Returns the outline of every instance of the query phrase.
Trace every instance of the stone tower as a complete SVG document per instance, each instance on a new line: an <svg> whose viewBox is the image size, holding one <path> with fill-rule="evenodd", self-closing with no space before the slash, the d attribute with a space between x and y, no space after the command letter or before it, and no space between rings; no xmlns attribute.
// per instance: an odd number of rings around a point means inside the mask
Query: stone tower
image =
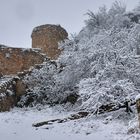
<svg viewBox="0 0 140 140"><path fill-rule="evenodd" d="M31 36L32 38L32 48L41 48L42 52L45 53L46 53L46 55L52 59L55 59L60 55L61 51L62 50L58 49L58 42L62 41L68 37L68 34L65 29L63 29L60 25L56 25L46 24L47 25L42 25L34 28Z"/></svg>

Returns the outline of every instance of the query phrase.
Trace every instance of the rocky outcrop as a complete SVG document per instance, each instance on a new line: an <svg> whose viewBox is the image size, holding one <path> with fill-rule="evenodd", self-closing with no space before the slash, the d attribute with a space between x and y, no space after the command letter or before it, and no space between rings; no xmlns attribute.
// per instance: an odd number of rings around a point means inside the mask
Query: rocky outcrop
<svg viewBox="0 0 140 140"><path fill-rule="evenodd" d="M59 25L55 25L45 24L47 25L42 25L35 28L34 28L31 36L32 38L32 48L41 48L42 52L48 54L46 55L52 59L55 59L60 55L61 51L62 50L58 49L58 42L62 41L68 37L68 34L65 29L64 29Z"/></svg>

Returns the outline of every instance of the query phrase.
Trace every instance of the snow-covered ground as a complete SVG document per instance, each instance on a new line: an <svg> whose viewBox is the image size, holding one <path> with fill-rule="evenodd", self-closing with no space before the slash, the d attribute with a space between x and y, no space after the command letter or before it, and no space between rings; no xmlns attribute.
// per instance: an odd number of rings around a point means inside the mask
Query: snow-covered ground
<svg viewBox="0 0 140 140"><path fill-rule="evenodd" d="M128 132L128 124L126 121L118 120L111 120L111 117L106 117L109 119L108 120L103 117L98 117L98 119L94 117L89 117L78 120L70 121L65 123L59 124L55 123L51 125L43 126L39 128L35 128L31 126L33 123L52 119L59 118L63 118L68 116L73 112L67 112L59 108L50 108L46 106L42 110L33 108L26 108L22 109L16 108L12 109L10 112L0 113L0 139L3 140L26 140L24 139L31 140L29 139L36 140L88 140L139 140L140 136L137 134L127 134Z"/></svg>

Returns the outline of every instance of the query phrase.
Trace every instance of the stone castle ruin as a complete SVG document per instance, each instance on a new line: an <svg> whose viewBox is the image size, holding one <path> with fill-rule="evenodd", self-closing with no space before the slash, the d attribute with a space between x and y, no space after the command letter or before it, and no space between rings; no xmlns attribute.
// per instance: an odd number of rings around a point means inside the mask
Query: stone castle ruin
<svg viewBox="0 0 140 140"><path fill-rule="evenodd" d="M30 67L36 65L34 64L39 64L43 63L45 57L47 57L51 59L57 59L61 52L61 51L58 47L58 43L64 40L65 39L67 39L68 35L65 29L64 29L59 25L53 25L48 24L40 26L39 26L33 29L32 36L31 34L32 40L32 48L17 48L9 47L2 45L0 45L0 75L3 74L3 75L16 74L17 72L21 72L25 70L28 70Z"/></svg>
<svg viewBox="0 0 140 140"><path fill-rule="evenodd" d="M53 25L47 24L45 25L39 26L35 28L34 29L31 36L32 38L32 48L41 48L42 52L46 54L46 55L52 59L55 59L60 55L61 51L62 50L58 49L58 42L60 42L64 40L65 39L67 39L68 35L68 34L65 29L64 29L59 25Z"/></svg>
<svg viewBox="0 0 140 140"><path fill-rule="evenodd" d="M31 34L32 40L32 48L17 48L9 47L4 45L0 45L0 112L9 110L12 107L17 103L18 99L21 95L26 94L26 87L28 86L23 83L22 79L25 75L31 73L32 69L36 69L40 68L44 61L46 60L51 62L52 60L57 59L60 54L62 50L59 50L58 45L59 42L63 41L68 38L68 34L65 29L64 29L59 25L53 25L48 24L40 26L39 26L33 29L32 36Z"/></svg>

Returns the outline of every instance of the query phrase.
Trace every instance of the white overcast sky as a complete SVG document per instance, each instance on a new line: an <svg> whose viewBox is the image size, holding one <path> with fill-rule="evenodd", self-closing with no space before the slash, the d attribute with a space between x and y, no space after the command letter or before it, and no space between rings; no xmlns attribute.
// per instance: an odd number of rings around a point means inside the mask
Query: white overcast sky
<svg viewBox="0 0 140 140"><path fill-rule="evenodd" d="M67 33L78 33L84 25L84 19L88 18L84 15L88 10L95 11L97 11L99 7L105 4L107 7L111 7L110 6L114 0L0 0L0 44L3 44L16 47L31 47L31 38L30 36L33 28L36 26L44 24L59 24L63 27L69 32ZM126 4L128 9L132 9L137 5L140 0L121 0Z"/></svg>

